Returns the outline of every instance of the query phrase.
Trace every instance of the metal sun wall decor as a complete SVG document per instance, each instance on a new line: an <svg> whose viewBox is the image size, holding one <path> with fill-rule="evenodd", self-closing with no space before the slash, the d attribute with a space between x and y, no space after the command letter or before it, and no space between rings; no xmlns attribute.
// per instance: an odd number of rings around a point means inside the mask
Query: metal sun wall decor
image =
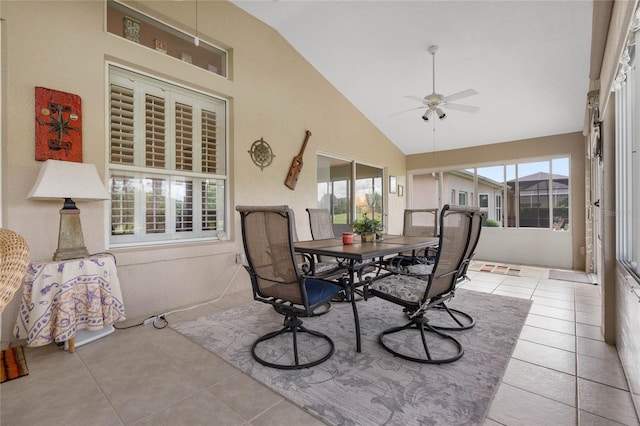
<svg viewBox="0 0 640 426"><path fill-rule="evenodd" d="M42 161L49 159L78 162L82 162L82 127L81 100L80 96L55 90L39 87L35 87L35 160Z"/></svg>
<svg viewBox="0 0 640 426"><path fill-rule="evenodd" d="M255 165L261 168L261 171L272 163L273 157L275 157L269 144L261 138L255 141L252 145L250 150L248 151Z"/></svg>

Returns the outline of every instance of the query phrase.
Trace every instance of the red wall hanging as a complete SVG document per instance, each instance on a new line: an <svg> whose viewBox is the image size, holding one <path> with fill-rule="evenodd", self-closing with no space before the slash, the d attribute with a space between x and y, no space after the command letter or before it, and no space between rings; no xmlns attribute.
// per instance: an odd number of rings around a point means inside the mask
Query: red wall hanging
<svg viewBox="0 0 640 426"><path fill-rule="evenodd" d="M35 87L35 128L36 132L35 155L35 160L42 161L49 159L82 162L82 129L81 98L77 95L40 87Z"/></svg>

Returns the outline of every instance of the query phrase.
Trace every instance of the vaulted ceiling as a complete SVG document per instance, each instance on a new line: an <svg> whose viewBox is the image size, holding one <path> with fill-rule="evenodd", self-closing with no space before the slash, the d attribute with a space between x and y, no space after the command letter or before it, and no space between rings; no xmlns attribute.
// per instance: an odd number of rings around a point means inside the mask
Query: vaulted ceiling
<svg viewBox="0 0 640 426"><path fill-rule="evenodd" d="M552 1L513 0L509 1L271 1L231 0L238 6L275 29L395 144L406 154L445 150L580 131L584 124L586 96L589 88L589 59L593 2L584 0ZM479 93L453 102L481 107L476 113L443 108L447 119L439 120L435 114L427 123L421 118L426 110L416 98L421 98L433 92L432 56L427 50L434 44L440 48L435 57L435 92L446 96L472 88Z"/></svg>

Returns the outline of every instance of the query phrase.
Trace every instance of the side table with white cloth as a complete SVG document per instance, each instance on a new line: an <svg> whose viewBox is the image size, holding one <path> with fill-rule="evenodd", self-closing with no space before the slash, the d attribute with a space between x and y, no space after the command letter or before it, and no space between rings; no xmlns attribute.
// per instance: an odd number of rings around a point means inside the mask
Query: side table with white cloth
<svg viewBox="0 0 640 426"><path fill-rule="evenodd" d="M114 330L112 323L125 320L125 311L114 258L109 254L100 254L84 258L56 261L37 261L30 264L24 279L23 292L20 309L14 330L17 339L26 339L28 347L41 346L54 342L65 342L70 352L74 352L75 348L110 333Z"/></svg>

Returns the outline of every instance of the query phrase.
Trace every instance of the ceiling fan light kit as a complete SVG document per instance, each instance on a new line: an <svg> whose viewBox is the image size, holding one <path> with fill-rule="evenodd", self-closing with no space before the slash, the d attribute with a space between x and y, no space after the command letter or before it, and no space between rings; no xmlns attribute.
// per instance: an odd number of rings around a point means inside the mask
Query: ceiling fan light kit
<svg viewBox="0 0 640 426"><path fill-rule="evenodd" d="M480 107L452 103L450 102L475 95L479 92L473 89L467 89L448 96L444 96L435 92L435 55L439 50L438 46L432 45L427 50L432 56L432 93L423 97L413 96L407 96L407 98L413 99L422 103L422 106L410 109L402 112L407 112L412 110L426 108L426 110L422 116L423 121L428 121L431 117L436 116L443 121L447 116L443 109L455 110L465 112L474 113L478 111Z"/></svg>

